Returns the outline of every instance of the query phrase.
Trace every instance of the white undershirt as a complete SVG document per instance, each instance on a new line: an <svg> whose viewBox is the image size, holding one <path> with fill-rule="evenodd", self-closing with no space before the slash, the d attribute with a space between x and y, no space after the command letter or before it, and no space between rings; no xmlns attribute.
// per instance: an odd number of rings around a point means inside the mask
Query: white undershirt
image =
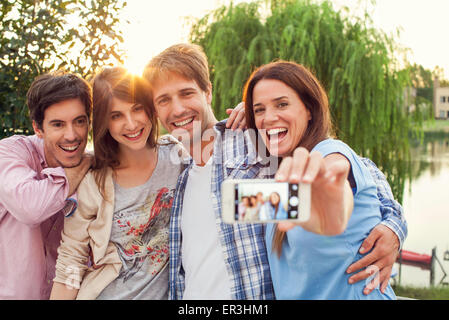
<svg viewBox="0 0 449 320"><path fill-rule="evenodd" d="M211 197L211 187L212 157L204 167L198 166L195 163L190 171L185 191L183 205L181 222L182 240L182 262L185 273L185 290L182 298L194 300L203 299L231 299L230 282L226 269L222 250L219 239Z"/></svg>

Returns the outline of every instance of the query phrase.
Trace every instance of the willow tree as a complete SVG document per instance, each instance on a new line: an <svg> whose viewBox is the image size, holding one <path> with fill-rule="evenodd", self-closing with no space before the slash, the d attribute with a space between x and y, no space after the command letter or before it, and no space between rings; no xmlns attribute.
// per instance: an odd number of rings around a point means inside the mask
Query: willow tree
<svg viewBox="0 0 449 320"><path fill-rule="evenodd" d="M381 31L370 27L365 19L360 19L334 9L330 0L319 4L309 1L276 1L272 0L224 6L210 13L195 23L191 29L190 40L202 46L208 56L211 70L211 79L214 89L213 106L218 116L224 116L224 110L241 100L243 86L252 70L262 64L278 59L295 61L309 67L322 82L329 95L332 117L338 138L346 142L360 154L370 158L385 172L396 197L401 200L404 187L404 182L409 173L409 161L410 155L408 138L412 123L404 104L404 90L410 83L409 73L398 71L398 61L394 59L395 41Z"/></svg>

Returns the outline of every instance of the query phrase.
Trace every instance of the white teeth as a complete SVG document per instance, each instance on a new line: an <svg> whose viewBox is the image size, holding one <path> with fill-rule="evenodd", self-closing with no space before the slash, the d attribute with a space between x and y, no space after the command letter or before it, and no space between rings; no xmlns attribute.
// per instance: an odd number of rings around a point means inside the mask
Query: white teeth
<svg viewBox="0 0 449 320"><path fill-rule="evenodd" d="M174 122L175 126L180 127L178 126L183 126L191 122L192 120L193 122L193 116L192 118L179 122Z"/></svg>
<svg viewBox="0 0 449 320"><path fill-rule="evenodd" d="M79 143L78 145L65 147L61 146L60 146L63 150L68 151L72 151L76 150L79 146Z"/></svg>
<svg viewBox="0 0 449 320"><path fill-rule="evenodd" d="M125 135L125 136L130 138L134 138L140 135L141 131L142 130L138 131L137 133L130 135Z"/></svg>
<svg viewBox="0 0 449 320"><path fill-rule="evenodd" d="M287 128L275 128L277 129L273 129L267 130L267 134L269 135L273 135L278 134L282 132L286 132L287 130Z"/></svg>

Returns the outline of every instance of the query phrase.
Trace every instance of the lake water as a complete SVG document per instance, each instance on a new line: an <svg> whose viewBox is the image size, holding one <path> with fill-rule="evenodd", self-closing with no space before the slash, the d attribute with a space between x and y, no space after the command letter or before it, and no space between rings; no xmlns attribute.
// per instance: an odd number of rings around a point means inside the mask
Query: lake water
<svg viewBox="0 0 449 320"><path fill-rule="evenodd" d="M436 247L436 253L447 274L443 282L449 282L449 262L443 259L445 251L449 250L449 138L438 138L424 143L424 145L413 148L412 153L412 165L415 177L411 183L406 184L404 193L403 206L408 225L408 236L402 249L418 253L431 255L432 248ZM414 267L402 265L401 274L401 285L410 285L422 287L427 287L430 283L430 271ZM436 262L435 273L435 285L439 283L444 274ZM396 267L399 271L399 263Z"/></svg>

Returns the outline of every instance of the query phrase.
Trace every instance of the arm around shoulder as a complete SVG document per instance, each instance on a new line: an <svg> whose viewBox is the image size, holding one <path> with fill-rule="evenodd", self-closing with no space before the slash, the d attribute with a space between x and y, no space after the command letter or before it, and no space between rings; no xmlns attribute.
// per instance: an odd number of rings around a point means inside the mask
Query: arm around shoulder
<svg viewBox="0 0 449 320"><path fill-rule="evenodd" d="M376 185L377 191L377 195L381 204L380 210L381 210L382 219L381 223L387 227L396 234L399 242L399 247L401 248L407 236L408 230L407 223L404 215L402 206L395 200L390 186L385 176L371 160L366 158L361 158L362 161L368 169Z"/></svg>

